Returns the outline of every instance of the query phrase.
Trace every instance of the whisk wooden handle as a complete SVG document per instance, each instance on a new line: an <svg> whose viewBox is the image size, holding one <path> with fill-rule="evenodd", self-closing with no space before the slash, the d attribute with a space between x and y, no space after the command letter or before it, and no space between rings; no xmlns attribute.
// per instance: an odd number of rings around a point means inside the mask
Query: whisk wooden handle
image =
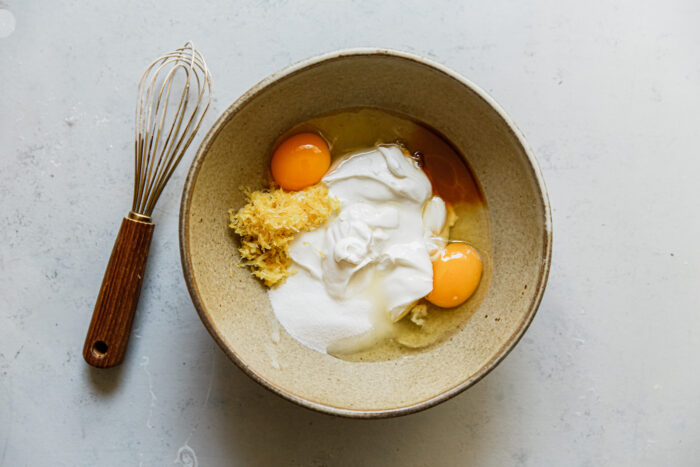
<svg viewBox="0 0 700 467"><path fill-rule="evenodd" d="M86 362L93 366L101 368L109 368L120 364L124 358L133 320L140 295L154 224L125 217L122 223L112 251L98 296L83 349L83 355Z"/></svg>

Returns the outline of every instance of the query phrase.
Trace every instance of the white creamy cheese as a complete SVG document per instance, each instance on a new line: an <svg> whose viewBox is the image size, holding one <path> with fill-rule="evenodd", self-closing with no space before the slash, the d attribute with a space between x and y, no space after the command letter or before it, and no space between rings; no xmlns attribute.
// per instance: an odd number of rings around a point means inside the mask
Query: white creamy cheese
<svg viewBox="0 0 700 467"><path fill-rule="evenodd" d="M329 194L338 198L341 204L339 214L314 231L302 233L291 244L290 253L296 273L279 286L268 291L275 315L289 334L305 345L321 352L348 352L358 350L390 334L392 322L403 316L410 305L432 290L432 256L446 244L446 206L442 199L432 196L432 185L415 161L404 154L397 145L377 146L369 151L350 154L337 161L322 181L329 187Z"/></svg>

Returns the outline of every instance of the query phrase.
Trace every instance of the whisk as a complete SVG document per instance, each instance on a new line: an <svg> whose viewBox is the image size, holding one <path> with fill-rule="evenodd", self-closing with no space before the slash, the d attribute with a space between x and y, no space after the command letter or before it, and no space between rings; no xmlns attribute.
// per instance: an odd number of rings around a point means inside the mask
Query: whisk
<svg viewBox="0 0 700 467"><path fill-rule="evenodd" d="M96 367L107 368L120 364L124 357L142 285L148 253L154 228L151 216L160 195L198 130L211 102L211 77L203 55L188 41L184 46L162 56L148 66L139 83L136 111L135 138L134 192L131 210L123 220L110 257L96 303L83 349L83 356L87 363Z"/></svg>

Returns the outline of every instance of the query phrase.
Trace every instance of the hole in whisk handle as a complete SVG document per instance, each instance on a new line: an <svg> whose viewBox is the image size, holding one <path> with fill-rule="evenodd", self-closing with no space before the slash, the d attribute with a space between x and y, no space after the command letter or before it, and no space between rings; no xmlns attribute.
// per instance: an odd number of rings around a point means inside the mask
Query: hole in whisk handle
<svg viewBox="0 0 700 467"><path fill-rule="evenodd" d="M100 340L95 342L94 343L92 347L92 353L96 358L100 358L100 359L105 357L109 347L104 341Z"/></svg>

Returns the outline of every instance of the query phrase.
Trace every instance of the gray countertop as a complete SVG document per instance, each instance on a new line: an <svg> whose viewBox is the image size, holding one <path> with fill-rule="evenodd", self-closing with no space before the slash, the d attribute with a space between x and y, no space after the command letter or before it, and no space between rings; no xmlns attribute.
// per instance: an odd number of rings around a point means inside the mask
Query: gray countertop
<svg viewBox="0 0 700 467"><path fill-rule="evenodd" d="M35 1L0 0L0 466L60 466L269 465L692 466L700 459L700 158L697 147L700 124L700 2L484 2L350 1L141 2ZM271 72L316 53L351 46L391 47L425 55L460 72L492 94L518 123L540 160L553 207L554 257L548 289L536 318L522 341L502 364L472 389L438 407L407 417L369 422L334 418L302 409L264 390L237 369L214 344L195 313L181 275L177 234L179 199L188 162L184 162L162 196L154 215L157 224L147 275L127 359L118 370L92 370L82 360L81 347L112 243L131 202L133 126L136 82L149 60L192 39L204 53L214 76L215 103L206 126L243 92Z"/></svg>

